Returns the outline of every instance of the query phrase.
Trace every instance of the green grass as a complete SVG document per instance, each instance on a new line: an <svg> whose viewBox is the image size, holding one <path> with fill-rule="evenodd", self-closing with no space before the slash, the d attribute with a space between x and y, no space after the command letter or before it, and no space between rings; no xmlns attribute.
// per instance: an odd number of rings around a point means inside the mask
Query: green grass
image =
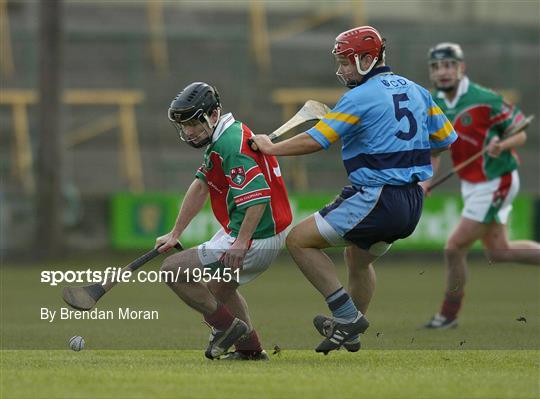
<svg viewBox="0 0 540 399"><path fill-rule="evenodd" d="M337 352L325 357L306 350L284 351L266 363L228 363L224 361L208 361L202 358L200 351L129 350L119 351L96 350L76 353L67 351L3 351L2 356L2 398L100 398L104 397L129 398L153 397L158 398L250 398L283 397L306 398L538 398L538 351L366 351L355 354Z"/></svg>
<svg viewBox="0 0 540 399"><path fill-rule="evenodd" d="M376 266L378 279L377 291L368 315L372 325L363 339L364 350L356 354L337 352L326 357L313 352L320 339L310 323L314 314L327 312L324 302L288 258L284 258L260 278L242 289L249 303L254 322L267 349L279 344L283 351L266 363L233 363L207 361L203 356L209 329L201 323L201 317L181 303L165 286L158 284L126 284L117 286L100 301L99 307L104 310L127 306L137 309L158 309L161 318L151 321L42 321L39 317L40 306L57 309L62 306L59 288L39 283L40 270L70 267L80 269L122 265L128 261L123 258L114 263L94 259L48 265L11 265L2 267L1 398L64 397L68 398L133 397L257 397L454 398L539 398L540 268L511 265L490 266L478 260L471 265L464 308L460 318L460 327L454 330L434 332L417 329L439 308L444 285L442 264L438 259L420 257L402 263L396 257L381 260ZM84 336L87 349L77 353L66 349L69 337L77 334ZM338 261L339 274L344 278L344 266ZM526 317L527 323L515 321L520 316Z"/></svg>

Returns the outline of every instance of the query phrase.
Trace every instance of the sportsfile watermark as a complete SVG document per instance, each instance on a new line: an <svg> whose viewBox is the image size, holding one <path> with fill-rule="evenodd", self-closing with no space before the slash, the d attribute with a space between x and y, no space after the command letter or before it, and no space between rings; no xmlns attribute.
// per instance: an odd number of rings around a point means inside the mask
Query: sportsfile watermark
<svg viewBox="0 0 540 399"><path fill-rule="evenodd" d="M360 337L362 348L372 350L538 350L540 344L537 338L540 329L538 280L540 273L539 267L487 261L483 252L475 252L469 257L470 277L466 285L457 327L438 331L423 328L440 309L445 297L444 255L390 255L376 267L379 286L367 315L370 326ZM119 283L90 306L75 308L64 302L64 289L101 284L92 282L104 280L107 266L122 266L112 262L107 265L73 264L66 268L54 264L25 267L18 265L3 267L2 295L4 304L1 311L3 349L69 349L68 342L75 335L81 335L86 341L84 350L105 349L184 349L204 351L203 337L207 337L207 327L201 323L202 315L176 297L165 284L133 284ZM278 345L283 356L293 349L313 349L323 338L311 322L319 313L331 317L331 312L325 305L324 297L314 290L288 256L277 259L259 278L240 287L239 291L247 298L258 332L264 336L265 349L269 352ZM123 275L124 281L159 281L159 266L150 267ZM340 253L331 254L345 283L345 265ZM109 267L107 280L120 280L118 267ZM240 273L241 280L250 269L245 261ZM181 266L179 278L183 276L185 264ZM205 273L197 272L202 280ZM442 352L440 357L450 357ZM208 269L206 279L210 278Z"/></svg>
<svg viewBox="0 0 540 399"><path fill-rule="evenodd" d="M93 270L89 268L85 270L43 270L40 274L40 282L52 286L56 286L63 283L100 283L104 284L113 283L171 283L176 282L197 283L219 282L228 283L234 281L238 281L240 277L240 269L233 269L225 267L217 268L215 270L208 268L186 268L178 267L176 271L168 270L152 270L148 271L142 270L135 272L124 270L120 267L108 267L104 270Z"/></svg>

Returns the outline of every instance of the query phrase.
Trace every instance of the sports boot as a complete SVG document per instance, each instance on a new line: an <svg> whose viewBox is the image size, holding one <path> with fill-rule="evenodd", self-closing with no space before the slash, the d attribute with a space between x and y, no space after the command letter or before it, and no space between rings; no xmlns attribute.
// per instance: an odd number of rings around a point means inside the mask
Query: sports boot
<svg viewBox="0 0 540 399"><path fill-rule="evenodd" d="M330 323L326 323L324 331L326 337L315 350L323 353L326 355L330 351L338 349L348 340L348 337L363 333L369 326L368 320L362 315L359 312L357 316L353 321L349 322L341 321L343 320L330 319Z"/></svg>
<svg viewBox="0 0 540 399"><path fill-rule="evenodd" d="M314 318L313 323L318 332L323 336L327 337L327 333L326 333L331 326L332 318L323 315L319 315ZM359 351L361 347L361 343L359 337L352 340L348 340L343 343L343 347L350 352L355 352Z"/></svg>
<svg viewBox="0 0 540 399"><path fill-rule="evenodd" d="M222 355L238 340L250 329L242 320L235 318L228 329L223 331L218 330L211 326L211 334L209 339L209 343L205 352L207 358L212 360L218 358Z"/></svg>
<svg viewBox="0 0 540 399"><path fill-rule="evenodd" d="M424 325L425 330L426 329L447 329L456 328L458 324L457 323L457 319L448 319L442 315L438 313L436 313L428 323Z"/></svg>

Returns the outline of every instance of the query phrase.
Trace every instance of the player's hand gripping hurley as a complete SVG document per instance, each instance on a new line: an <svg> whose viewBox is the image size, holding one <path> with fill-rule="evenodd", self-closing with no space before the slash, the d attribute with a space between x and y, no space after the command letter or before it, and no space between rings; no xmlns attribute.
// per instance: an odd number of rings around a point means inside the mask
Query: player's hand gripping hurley
<svg viewBox="0 0 540 399"><path fill-rule="evenodd" d="M485 146L483 149L472 156L468 159L457 165L450 171L446 174L442 176L430 185L427 191L429 192L447 180L455 174L469 165L477 159L485 154L488 150L489 146ZM531 122L534 118L534 115L530 115L522 120L511 129L506 135L505 140L519 133L528 127ZM504 139L503 141L500 143L504 143Z"/></svg>
<svg viewBox="0 0 540 399"><path fill-rule="evenodd" d="M330 111L329 107L323 103L309 99L298 112L290 119L268 136L271 141L273 141L294 128L310 120L320 120ZM257 146L251 138L248 143L254 151L258 150Z"/></svg>
<svg viewBox="0 0 540 399"><path fill-rule="evenodd" d="M77 287L63 287L62 296L65 302L72 307L79 310L88 310L92 309L100 298L117 284L117 281L109 281L104 284L98 283ZM120 270L120 274L129 271L133 272L145 264L159 255L158 248L155 248L141 256ZM178 243L174 246L179 251L183 250L182 245Z"/></svg>

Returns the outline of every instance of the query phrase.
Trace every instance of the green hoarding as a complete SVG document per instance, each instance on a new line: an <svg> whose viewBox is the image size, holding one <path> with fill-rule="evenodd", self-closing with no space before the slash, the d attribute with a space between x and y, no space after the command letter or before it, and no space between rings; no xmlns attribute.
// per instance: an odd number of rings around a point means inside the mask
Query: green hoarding
<svg viewBox="0 0 540 399"><path fill-rule="evenodd" d="M422 214L421 219L414 233L405 240L401 240L395 243L393 248L408 249L431 250L436 250L444 248L445 242L449 235L460 219L461 211L463 203L460 196L456 195L434 195L426 198ZM517 197L513 203L513 208L509 225L509 232L510 238L528 239L533 237L533 226L532 222L533 204L531 199L526 197ZM480 247L479 241L475 247Z"/></svg>
<svg viewBox="0 0 540 399"><path fill-rule="evenodd" d="M182 198L181 195L157 193L134 194L120 193L112 196L111 209L111 238L113 247L120 249L143 249L153 247L156 237L169 232L175 221ZM442 249L449 234L459 220L462 202L458 195L433 195L426 199L421 221L413 235L405 240L397 241L393 248L398 249L436 250ZM186 248L208 240L220 227L213 215L208 202L203 209L192 222L180 239ZM510 237L524 239L533 238L533 202L530 198L521 196L514 201L510 224ZM290 200L295 223L310 215L334 199L335 195L324 193L290 195Z"/></svg>

